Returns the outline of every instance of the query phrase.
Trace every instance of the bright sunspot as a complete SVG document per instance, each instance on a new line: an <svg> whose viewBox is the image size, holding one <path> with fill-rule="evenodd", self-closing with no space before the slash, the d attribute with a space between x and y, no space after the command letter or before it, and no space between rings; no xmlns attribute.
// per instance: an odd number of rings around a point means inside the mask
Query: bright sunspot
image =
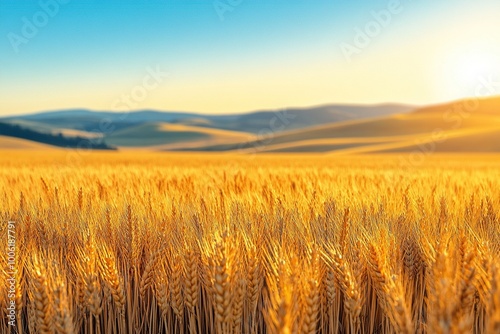
<svg viewBox="0 0 500 334"><path fill-rule="evenodd" d="M486 49L482 49L475 47L462 48L450 53L442 55L437 69L435 80L435 86L438 91L449 100L457 99L467 97L473 97L476 93L477 87L492 77L496 78L500 72L500 62L496 54Z"/></svg>
<svg viewBox="0 0 500 334"><path fill-rule="evenodd" d="M478 84L482 78L486 77L494 73L498 69L498 64L495 58L491 54L480 52L474 52L463 54L457 58L455 68L455 77L457 80L459 85L469 87L473 87Z"/></svg>

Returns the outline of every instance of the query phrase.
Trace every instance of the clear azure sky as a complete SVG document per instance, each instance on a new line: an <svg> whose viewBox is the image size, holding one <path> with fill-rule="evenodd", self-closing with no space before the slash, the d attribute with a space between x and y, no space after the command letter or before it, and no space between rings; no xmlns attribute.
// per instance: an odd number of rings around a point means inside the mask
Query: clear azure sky
<svg viewBox="0 0 500 334"><path fill-rule="evenodd" d="M72 108L86 108L100 110L121 110L152 109L209 113L232 113L259 109L307 106L330 103L352 103L363 104L389 102L428 104L473 95L479 76L500 76L500 0L448 0L357 0L147 0L0 0L0 115Z"/></svg>

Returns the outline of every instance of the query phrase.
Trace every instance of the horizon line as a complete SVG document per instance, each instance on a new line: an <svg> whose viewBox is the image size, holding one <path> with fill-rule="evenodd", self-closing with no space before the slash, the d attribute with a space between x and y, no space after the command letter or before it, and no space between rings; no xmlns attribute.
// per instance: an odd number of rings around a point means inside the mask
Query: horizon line
<svg viewBox="0 0 500 334"><path fill-rule="evenodd" d="M277 108L260 108L242 112L224 113L208 113L196 111L182 111L163 109L148 108L125 110L122 111L118 110L107 109L102 110L83 107L78 107L33 111L24 113L1 115L0 119L38 115L48 113L54 113L68 111L84 111L94 113L114 113L118 114L125 113L133 113L149 111L152 112L168 113L191 114L203 116L229 116L242 115L270 111L274 111L296 109L310 109L331 106L356 107L397 106L404 106L411 107L416 109L426 107L436 106L474 99L482 100L500 98L500 95L490 95L492 96L466 97L450 100L435 102L431 102L427 104L420 104L400 102L383 102L371 103L337 102L325 103L303 106L293 106Z"/></svg>

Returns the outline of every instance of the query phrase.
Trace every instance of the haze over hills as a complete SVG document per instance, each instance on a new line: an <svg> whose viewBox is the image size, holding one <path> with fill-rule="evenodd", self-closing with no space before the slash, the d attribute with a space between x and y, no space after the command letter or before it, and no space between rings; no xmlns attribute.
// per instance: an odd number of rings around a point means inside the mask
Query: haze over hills
<svg viewBox="0 0 500 334"><path fill-rule="evenodd" d="M269 127L272 119L276 117L280 118L287 117L289 121L286 125L286 130L298 129L321 124L388 115L408 112L414 109L414 106L395 104L382 104L380 105L329 105L306 108L288 108L280 110L265 110L239 114L215 115L209 115L187 112L171 112L151 110L143 110L119 113L120 112L93 111L82 109L78 109L43 112L26 115L19 115L1 118L0 121L5 121L18 123L23 122L28 126L45 128L44 127L73 129L82 131L101 132L112 126L113 131L132 126L148 123L161 122L196 126L252 133L257 133L263 129Z"/></svg>
<svg viewBox="0 0 500 334"><path fill-rule="evenodd" d="M73 110L42 113L4 118L0 122L14 124L40 132L100 140L119 149L132 149L190 151L209 151L268 152L334 152L338 154L393 152L406 152L429 147L438 152L500 152L500 97L479 100L476 105L467 100L413 109L409 106L390 104L371 106L347 106L335 105L298 109L288 109L284 112L264 111L235 115L207 115L188 113L149 111L145 110L128 113L96 112L85 110Z"/></svg>
<svg viewBox="0 0 500 334"><path fill-rule="evenodd" d="M383 104L371 106L339 105L330 105L307 108L294 108L272 111L260 111L243 114L217 115L177 112L165 112L150 110L145 110L122 113L112 112L101 112L79 109L45 112L1 118L0 122L17 126L29 130L46 134L83 137L84 138L101 138L103 142L125 148L168 149L193 149L197 147L209 145L232 144L243 141L255 140L255 134L262 132L277 132L295 129L301 129L320 124L339 122L347 120L409 112L413 106L393 104Z"/></svg>
<svg viewBox="0 0 500 334"><path fill-rule="evenodd" d="M404 152L419 149L423 144L432 145L434 150L440 152L500 152L500 98L491 98L478 101L477 106L470 104L469 100L457 101L451 103L416 109L415 111L408 113L315 126L304 129L294 130L275 134L271 137L257 139L253 141L231 145L223 145L200 147L199 150L212 151L230 151L237 150L241 152L326 152L347 153Z"/></svg>

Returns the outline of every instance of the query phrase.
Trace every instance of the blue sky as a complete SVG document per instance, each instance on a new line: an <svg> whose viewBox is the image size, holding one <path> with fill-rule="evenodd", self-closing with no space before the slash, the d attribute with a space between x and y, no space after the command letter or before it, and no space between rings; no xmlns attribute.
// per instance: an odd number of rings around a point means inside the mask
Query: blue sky
<svg viewBox="0 0 500 334"><path fill-rule="evenodd" d="M495 46L498 42L500 2L487 0L474 2L464 0L446 1L415 0L400 1L398 14L391 14L390 23L370 39L370 43L347 59L341 45L353 45L358 28L362 31L374 20L373 12L387 11L392 1L260 0L222 0L82 1L43 0L39 1L0 0L0 96L3 106L0 114L8 114L77 107L108 110L124 95L132 93L152 68L159 68L169 76L130 107L134 109L148 108L218 113L239 112L255 109L331 103L373 103L390 101L424 104L455 98L468 94L469 90L455 87L452 76L461 71L462 63L493 59L500 54ZM38 30L28 38L22 34L27 22ZM450 68L450 78L441 81L440 76L448 77L443 68L456 61L458 68ZM481 71L493 71L496 67L495 59ZM222 19L216 8L226 8ZM409 76L416 84L408 85Z"/></svg>

